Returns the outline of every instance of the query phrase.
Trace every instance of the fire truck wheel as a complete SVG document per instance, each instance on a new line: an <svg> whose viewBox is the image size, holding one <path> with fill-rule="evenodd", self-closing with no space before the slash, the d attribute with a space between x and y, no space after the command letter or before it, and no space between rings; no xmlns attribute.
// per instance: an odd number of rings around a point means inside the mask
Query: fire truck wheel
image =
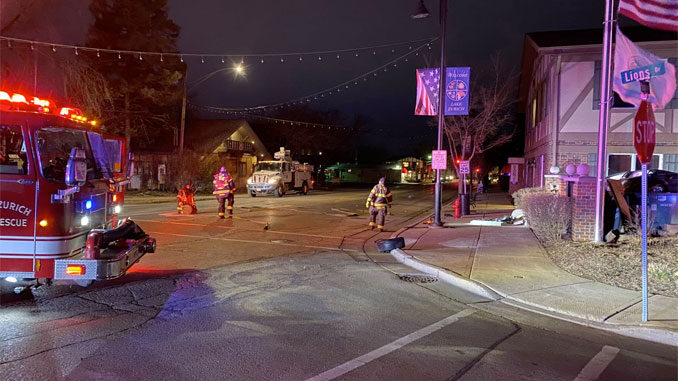
<svg viewBox="0 0 678 381"><path fill-rule="evenodd" d="M277 189L274 192L275 196L278 197L282 197L284 194L284 189L282 185L279 185Z"/></svg>
<svg viewBox="0 0 678 381"><path fill-rule="evenodd" d="M75 283L79 286L85 288L89 287L93 282L93 280L89 279L78 279L80 280L75 280Z"/></svg>
<svg viewBox="0 0 678 381"><path fill-rule="evenodd" d="M307 195L308 191L308 185L305 181L302 186L302 193L303 195Z"/></svg>

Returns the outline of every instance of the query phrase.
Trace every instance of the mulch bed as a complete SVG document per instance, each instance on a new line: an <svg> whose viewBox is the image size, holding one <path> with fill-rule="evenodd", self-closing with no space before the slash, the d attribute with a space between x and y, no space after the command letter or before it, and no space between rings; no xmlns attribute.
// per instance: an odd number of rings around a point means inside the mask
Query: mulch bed
<svg viewBox="0 0 678 381"><path fill-rule="evenodd" d="M604 245L567 241L562 241L549 245L545 245L548 256L559 266L565 270L575 275L592 280L631 290L641 290L641 238L623 234L617 244ZM648 288L650 293L674 297L678 297L678 235L648 238Z"/></svg>

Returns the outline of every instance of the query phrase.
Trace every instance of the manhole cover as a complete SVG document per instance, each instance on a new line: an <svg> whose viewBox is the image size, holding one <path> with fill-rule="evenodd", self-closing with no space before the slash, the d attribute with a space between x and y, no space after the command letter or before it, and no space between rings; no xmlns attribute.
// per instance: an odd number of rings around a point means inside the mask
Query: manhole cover
<svg viewBox="0 0 678 381"><path fill-rule="evenodd" d="M405 282L427 283L436 282L438 279L435 277L429 275L423 274L396 274L400 280L407 281Z"/></svg>

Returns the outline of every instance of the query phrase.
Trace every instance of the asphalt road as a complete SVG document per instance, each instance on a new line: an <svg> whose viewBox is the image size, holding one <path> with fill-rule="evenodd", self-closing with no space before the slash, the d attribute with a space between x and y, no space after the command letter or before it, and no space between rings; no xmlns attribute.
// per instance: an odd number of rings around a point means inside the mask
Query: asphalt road
<svg viewBox="0 0 678 381"><path fill-rule="evenodd" d="M388 217L386 233L369 231L364 204L368 189L312 193L306 196L237 198L234 219L218 220L215 201L199 201L197 216L177 216L172 204L130 205L125 212L158 239L158 253L146 255L127 276L109 283L96 283L86 289L63 284L41 287L19 297L4 297L0 306L0 373L2 379L51 380L310 380L527 380L676 380L676 349L598 331L480 299L440 283L411 282L413 271L394 262L388 254L375 253L374 239L387 238L394 230L425 218L432 203L431 187L405 186L394 188L394 215Z"/></svg>

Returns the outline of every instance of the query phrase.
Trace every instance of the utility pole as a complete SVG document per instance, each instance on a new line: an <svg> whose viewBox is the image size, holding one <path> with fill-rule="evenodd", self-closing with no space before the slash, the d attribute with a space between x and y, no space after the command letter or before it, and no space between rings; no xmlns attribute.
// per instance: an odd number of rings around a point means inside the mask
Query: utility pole
<svg viewBox="0 0 678 381"><path fill-rule="evenodd" d="M607 165L607 155L606 151L608 127L610 118L611 81L612 32L614 25L614 11L613 0L606 0L604 28L603 49L603 57L600 90L601 88L599 119L596 184L595 238L594 241L599 243L603 238L603 224L605 180Z"/></svg>
<svg viewBox="0 0 678 381"><path fill-rule="evenodd" d="M183 154L184 141L185 119L186 110L187 96L187 70L184 79L183 89L182 106L179 137L179 155Z"/></svg>
<svg viewBox="0 0 678 381"><path fill-rule="evenodd" d="M443 146L444 112L445 83L446 79L445 52L446 21L447 15L447 0L440 0L440 17L439 21L441 25L441 42L439 82L438 110L437 150L441 151ZM435 182L434 209L434 220L430 226L435 226L439 227L443 225L441 220L442 198L441 169L436 169ZM423 0L420 0L415 13L410 16L414 19L419 19L429 17L430 15L424 4Z"/></svg>
<svg viewBox="0 0 678 381"><path fill-rule="evenodd" d="M440 69L439 84L439 93L437 144L437 150L443 150L443 130L445 125L444 112L446 71L445 60L445 43L446 29L447 7L447 0L440 0L440 13L441 35ZM432 225L437 226L442 226L441 212L442 206L442 195L441 170L437 168L436 175L434 205L434 220Z"/></svg>

